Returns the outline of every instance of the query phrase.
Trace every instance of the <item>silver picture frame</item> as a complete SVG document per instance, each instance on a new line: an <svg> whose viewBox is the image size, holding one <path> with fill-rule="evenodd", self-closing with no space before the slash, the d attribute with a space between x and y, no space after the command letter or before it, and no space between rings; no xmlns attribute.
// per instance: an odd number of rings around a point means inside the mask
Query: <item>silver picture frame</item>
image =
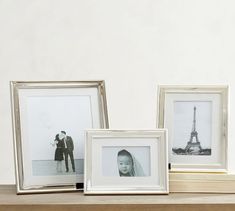
<svg viewBox="0 0 235 211"><path fill-rule="evenodd" d="M163 129L149 130L108 130L102 129L100 130L88 130L86 133L85 160L85 169L84 194L88 195L97 194L169 194L168 173L167 138L167 130Z"/></svg>
<svg viewBox="0 0 235 211"><path fill-rule="evenodd" d="M168 148L169 161L171 164L171 172L180 172L223 173L227 173L227 157L228 135L228 85L158 85L158 102L157 127L162 128L167 128L169 137L169 150Z"/></svg>
<svg viewBox="0 0 235 211"><path fill-rule="evenodd" d="M14 146L16 181L16 186L17 194L57 192L64 192L75 191L83 188L84 171L82 173L85 138L85 130L95 128L109 128L105 86L105 82L101 80L99 81L10 81L11 94ZM70 152L64 153L69 149L68 142L63 142L63 147L58 147L58 141L54 142L54 137L59 137L59 134L66 134L65 130L67 130L66 141L68 141L68 137L72 134L73 141L72 158ZM57 160L56 173L54 169L55 165L54 159L58 159L58 155L60 160ZM56 148L60 148L59 154ZM79 168L77 171L77 162ZM67 157L67 165L66 162L66 155ZM65 171L65 165L67 170ZM71 170L72 165L73 171Z"/></svg>

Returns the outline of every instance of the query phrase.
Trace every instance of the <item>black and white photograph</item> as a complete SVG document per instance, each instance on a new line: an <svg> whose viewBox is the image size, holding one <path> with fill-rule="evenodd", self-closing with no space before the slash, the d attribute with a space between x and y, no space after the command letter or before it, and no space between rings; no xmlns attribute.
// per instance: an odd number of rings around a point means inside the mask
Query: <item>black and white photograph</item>
<svg viewBox="0 0 235 211"><path fill-rule="evenodd" d="M168 194L169 190L168 175L168 161L167 150L168 152L167 130L163 129L149 130L115 130L102 129L98 130L86 130L85 158L84 192L86 194Z"/></svg>
<svg viewBox="0 0 235 211"><path fill-rule="evenodd" d="M17 169L19 177L17 183L18 193L37 192L39 186L49 191L57 191L58 187L63 186L63 190L75 190L75 183L83 183L84 173L84 156L85 130L95 128L106 128L108 124L105 94L104 85L103 81L93 81L89 82L12 82L12 86L14 127L21 130L15 129L15 148Z"/></svg>
<svg viewBox="0 0 235 211"><path fill-rule="evenodd" d="M175 101L174 104L174 138L172 146L172 153L175 155L190 155L207 156L211 155L211 148L212 116L212 102L208 101L200 102L202 101Z"/></svg>
<svg viewBox="0 0 235 211"><path fill-rule="evenodd" d="M132 146L130 147L126 146L120 147L105 147L104 145L102 152L102 160L103 166L102 164L103 174L104 176L117 177L146 177L151 175L150 170L151 166L150 163L150 147L145 146L141 147L136 147Z"/></svg>
<svg viewBox="0 0 235 211"><path fill-rule="evenodd" d="M84 132L85 128L93 128L92 121L90 101L89 96L73 96L69 97L65 96L59 97L60 96L42 97L42 96L29 98L27 103L28 113L28 123L29 131L30 146L32 154L32 167L34 176L41 176L64 175L77 173L78 174L83 174L84 170L83 164L84 156Z"/></svg>

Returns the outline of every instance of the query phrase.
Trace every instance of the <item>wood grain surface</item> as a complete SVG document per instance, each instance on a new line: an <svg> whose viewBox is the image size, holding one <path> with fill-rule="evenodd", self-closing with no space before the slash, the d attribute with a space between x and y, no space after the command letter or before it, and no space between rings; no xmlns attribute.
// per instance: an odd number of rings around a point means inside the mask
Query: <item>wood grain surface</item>
<svg viewBox="0 0 235 211"><path fill-rule="evenodd" d="M14 186L0 186L0 210L9 211L22 210L29 211L36 210L34 211L41 210L50 211L55 210L59 211L66 210L70 211L79 210L89 211L92 210L104 210L102 211L110 210L114 211L119 210L158 210L169 211L167 210L176 211L190 211L203 210L208 211L212 210L214 211L221 210L225 211L230 210L235 210L235 194L215 194L183 193L172 193L168 195L123 195L119 196L115 195L97 196L84 196L82 192L65 193L20 195L16 195L15 188Z"/></svg>

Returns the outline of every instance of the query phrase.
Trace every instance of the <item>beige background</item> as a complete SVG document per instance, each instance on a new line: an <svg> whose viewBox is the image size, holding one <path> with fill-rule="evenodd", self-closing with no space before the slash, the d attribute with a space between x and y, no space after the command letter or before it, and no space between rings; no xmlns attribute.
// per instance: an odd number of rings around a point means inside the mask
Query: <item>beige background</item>
<svg viewBox="0 0 235 211"><path fill-rule="evenodd" d="M14 184L14 171L9 83L12 80L90 80L105 79L108 103L110 126L114 128L137 128L148 129L155 128L156 122L157 84L231 84L231 102L229 142L229 168L231 172L235 172L235 144L234 140L235 132L235 125L233 117L235 113L235 55L235 2L231 0L133 0L121 0L117 1L107 0L96 1L92 0L81 1L77 0L0 0L0 106L0 184Z"/></svg>

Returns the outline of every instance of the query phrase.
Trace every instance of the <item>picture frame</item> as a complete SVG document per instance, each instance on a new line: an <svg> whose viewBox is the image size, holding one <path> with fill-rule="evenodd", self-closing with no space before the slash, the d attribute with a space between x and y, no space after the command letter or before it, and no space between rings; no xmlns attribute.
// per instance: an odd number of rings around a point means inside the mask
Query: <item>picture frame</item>
<svg viewBox="0 0 235 211"><path fill-rule="evenodd" d="M103 130L88 130L86 134L85 161L85 169L84 194L88 195L93 194L169 194L167 143L167 130L163 129L151 130Z"/></svg>
<svg viewBox="0 0 235 211"><path fill-rule="evenodd" d="M14 143L15 166L16 172L16 184L17 194L55 192L62 192L75 191L83 188L84 172L84 156L85 130L95 128L109 128L105 86L105 81L10 81L11 92L12 112Z"/></svg>
<svg viewBox="0 0 235 211"><path fill-rule="evenodd" d="M169 142L168 148L169 161L171 165L171 172L176 172L219 173L223 173L227 172L227 152L228 120L228 85L160 85L158 88L158 128L168 128Z"/></svg>

